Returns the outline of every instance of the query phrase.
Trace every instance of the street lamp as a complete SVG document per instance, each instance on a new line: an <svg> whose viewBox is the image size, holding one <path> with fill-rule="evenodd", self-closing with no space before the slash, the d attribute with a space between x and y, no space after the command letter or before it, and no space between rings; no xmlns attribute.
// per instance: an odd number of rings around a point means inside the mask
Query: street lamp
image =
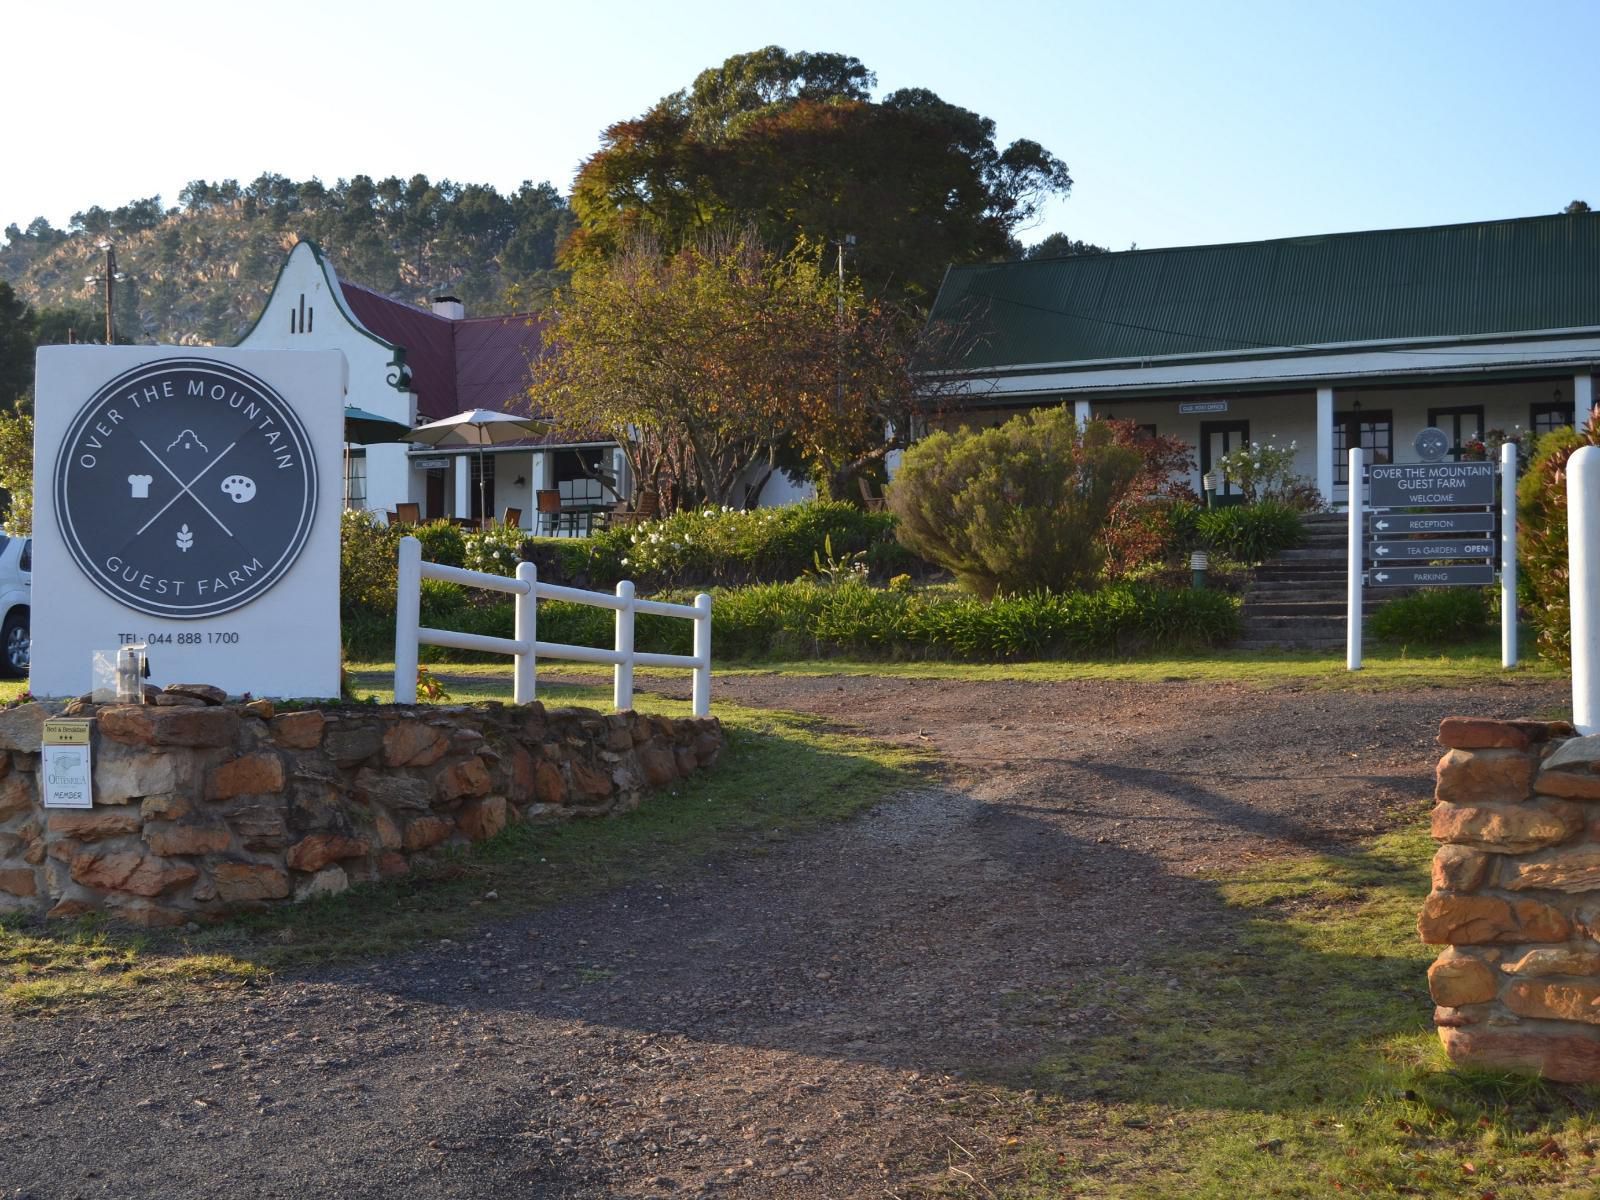
<svg viewBox="0 0 1600 1200"><path fill-rule="evenodd" d="M106 262L104 273L100 275L86 275L83 281L88 284L105 283L105 345L114 345L114 291L115 283L125 281L129 276L117 270L114 248L110 240L103 238L97 242L97 247L105 252Z"/></svg>

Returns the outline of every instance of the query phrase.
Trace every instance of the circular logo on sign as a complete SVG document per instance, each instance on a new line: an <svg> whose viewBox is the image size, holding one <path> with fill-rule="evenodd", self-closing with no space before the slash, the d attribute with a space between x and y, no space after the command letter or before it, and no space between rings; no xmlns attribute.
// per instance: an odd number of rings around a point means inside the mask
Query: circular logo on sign
<svg viewBox="0 0 1600 1200"><path fill-rule="evenodd" d="M318 482L309 440L293 409L263 381L227 363L204 359L164 359L135 368L102 387L74 418L60 450L54 481L55 514L71 555L95 586L125 605L155 616L187 619L214 616L247 604L274 586L291 567L309 537Z"/></svg>
<svg viewBox="0 0 1600 1200"><path fill-rule="evenodd" d="M1428 462L1440 460L1451 449L1451 440L1441 429L1430 426L1419 432L1414 440L1414 448L1419 457Z"/></svg>

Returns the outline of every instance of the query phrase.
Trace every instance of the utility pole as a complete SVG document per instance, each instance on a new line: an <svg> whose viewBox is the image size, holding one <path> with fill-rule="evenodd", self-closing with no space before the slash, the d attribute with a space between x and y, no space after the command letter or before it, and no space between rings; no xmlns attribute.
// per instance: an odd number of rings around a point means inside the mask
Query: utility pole
<svg viewBox="0 0 1600 1200"><path fill-rule="evenodd" d="M84 277L84 282L92 284L104 282L105 288L104 297L105 345L115 345L114 308L114 293L115 283L126 280L127 276L117 270L114 247L109 239L102 239L96 245L105 252L106 258L104 275L89 275Z"/></svg>

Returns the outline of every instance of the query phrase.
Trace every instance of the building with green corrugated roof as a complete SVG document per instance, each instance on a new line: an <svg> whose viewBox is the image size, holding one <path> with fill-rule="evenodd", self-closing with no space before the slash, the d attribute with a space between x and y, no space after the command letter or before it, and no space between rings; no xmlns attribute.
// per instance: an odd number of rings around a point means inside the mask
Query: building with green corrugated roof
<svg viewBox="0 0 1600 1200"><path fill-rule="evenodd" d="M1490 429L1544 431L1586 416L1593 402L1592 369L1600 357L1600 212L952 267L936 299L931 321L962 326L967 350L949 373L966 384L954 416L962 424L994 424L1027 407L1071 402L1080 414L1129 419L1194 445L1200 475L1216 457L1244 441L1296 443L1297 466L1331 504L1345 500L1348 448L1363 445L1372 461L1412 460L1411 441L1424 426L1437 425L1460 448Z"/></svg>

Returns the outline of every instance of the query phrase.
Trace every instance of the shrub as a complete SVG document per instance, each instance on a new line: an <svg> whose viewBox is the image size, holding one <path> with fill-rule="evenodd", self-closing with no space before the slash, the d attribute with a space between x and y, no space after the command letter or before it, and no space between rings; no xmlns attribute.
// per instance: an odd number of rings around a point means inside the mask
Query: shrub
<svg viewBox="0 0 1600 1200"><path fill-rule="evenodd" d="M1193 520L1196 539L1216 553L1243 563L1260 563L1283 550L1297 545L1303 538L1303 527L1298 513L1287 505L1274 501L1264 501L1256 504L1227 506L1198 511Z"/></svg>
<svg viewBox="0 0 1600 1200"><path fill-rule="evenodd" d="M1470 588L1443 588L1425 590L1387 602L1375 611L1369 621L1373 636L1387 641L1423 644L1445 644L1476 640L1486 634L1492 618L1490 596L1485 590Z"/></svg>
<svg viewBox="0 0 1600 1200"><path fill-rule="evenodd" d="M1182 546L1174 543L1170 514L1180 506L1193 506L1198 499L1189 480L1195 463L1189 445L1179 437L1151 434L1132 421L1108 420L1118 444L1134 450L1140 455L1140 470L1124 497L1111 510L1105 533L1106 556L1105 571L1109 577L1120 578L1144 566L1161 562L1182 551Z"/></svg>
<svg viewBox="0 0 1600 1200"><path fill-rule="evenodd" d="M465 540L463 530L452 522L440 520L416 526L407 532L420 540L423 560L455 567L463 567L465 560Z"/></svg>
<svg viewBox="0 0 1600 1200"><path fill-rule="evenodd" d="M913 552L954 572L964 586L983 597L1083 586L1097 577L1105 555L1104 534L1112 509L1128 494L1142 466L1137 450L1117 444L1115 431L1106 422L1090 421L1080 430L1067 408L1052 408L1025 413L995 428L980 431L938 432L908 449L888 501L899 521L897 536Z"/></svg>
<svg viewBox="0 0 1600 1200"><path fill-rule="evenodd" d="M527 539L524 532L516 528L497 527L468 531L464 537L463 565L470 570L507 577L514 576L521 557L521 547Z"/></svg>
<svg viewBox="0 0 1600 1200"><path fill-rule="evenodd" d="M1526 605L1525 611L1536 632L1540 654L1559 660L1570 659L1570 619L1566 477L1567 460L1583 445L1600 444L1600 415L1593 415L1582 431L1562 427L1538 437L1527 473L1521 478L1518 488L1518 529L1519 595Z"/></svg>
<svg viewBox="0 0 1600 1200"><path fill-rule="evenodd" d="M593 586L610 586L623 577L632 579L643 587L732 585L793 580L815 566L815 558L831 542L832 553L843 558L864 552L869 570L881 578L917 564L893 541L894 518L886 513L868 513L841 502L815 501L786 507L748 511L717 509L686 510L658 520L604 531L590 539L590 572Z"/></svg>
<svg viewBox="0 0 1600 1200"><path fill-rule="evenodd" d="M340 568L341 614L346 617L361 615L387 616L392 620L395 608L397 551L401 530L378 523L373 514L362 510L345 510L341 517Z"/></svg>
<svg viewBox="0 0 1600 1200"><path fill-rule="evenodd" d="M1267 444L1252 442L1216 459L1213 467L1225 475L1243 494L1247 504L1268 500L1276 500L1299 494L1305 486L1305 481L1294 473L1293 466L1297 444L1291 441L1287 447L1280 447L1271 439Z"/></svg>

